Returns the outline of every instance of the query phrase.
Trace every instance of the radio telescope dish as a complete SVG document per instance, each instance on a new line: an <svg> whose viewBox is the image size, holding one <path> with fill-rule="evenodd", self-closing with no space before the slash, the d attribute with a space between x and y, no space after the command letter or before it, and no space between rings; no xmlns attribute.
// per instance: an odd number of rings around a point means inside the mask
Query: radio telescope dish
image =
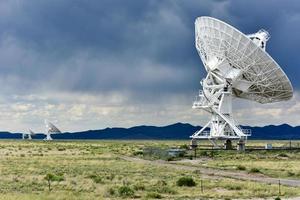
<svg viewBox="0 0 300 200"><path fill-rule="evenodd" d="M32 138L33 135L34 137L35 133L30 129L28 129L28 133L23 133L22 135L22 139L26 139L27 138L29 140L33 139Z"/></svg>
<svg viewBox="0 0 300 200"><path fill-rule="evenodd" d="M293 89L289 80L278 64L272 58L266 51L266 44L270 37L269 33L262 29L256 33L247 35L243 34L235 28L217 19L209 17L198 17L195 22L195 42L196 48L207 72L207 76L200 82L204 90L199 92L198 99L194 102L193 107L203 109L212 114L212 118L202 129L191 136L194 139L240 139L242 144L251 133L249 130L242 130L234 121L232 117L232 97L235 97L255 101L263 104L288 100L293 96ZM205 130L210 126L210 131Z"/></svg>
<svg viewBox="0 0 300 200"><path fill-rule="evenodd" d="M45 132L46 138L43 140L52 140L51 134L60 134L61 132L55 125L50 122L46 120L45 119L45 124L46 128Z"/></svg>

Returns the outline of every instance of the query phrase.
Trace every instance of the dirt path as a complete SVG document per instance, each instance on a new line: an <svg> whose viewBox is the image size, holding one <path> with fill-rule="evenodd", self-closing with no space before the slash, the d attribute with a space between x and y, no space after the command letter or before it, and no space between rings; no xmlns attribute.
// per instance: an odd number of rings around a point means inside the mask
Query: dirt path
<svg viewBox="0 0 300 200"><path fill-rule="evenodd" d="M255 181L265 183L274 184L278 184L279 179L267 177L268 176L257 174L251 174L243 172L236 172L223 170L215 169L200 167L192 166L188 166L172 163L166 161L160 160L153 160L155 161L146 160L134 157L124 156L120 156L121 159L132 162L135 162L154 165L159 166L169 167L180 170L197 171L205 176L213 177L218 178L224 177L228 178L232 178L242 180ZM280 183L283 185L296 187L300 187L300 180L284 179L280 179Z"/></svg>

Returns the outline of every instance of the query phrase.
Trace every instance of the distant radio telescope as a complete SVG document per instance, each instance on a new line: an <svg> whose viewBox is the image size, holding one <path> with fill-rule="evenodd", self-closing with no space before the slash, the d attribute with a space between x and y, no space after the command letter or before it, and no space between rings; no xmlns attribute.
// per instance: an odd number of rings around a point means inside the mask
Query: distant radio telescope
<svg viewBox="0 0 300 200"><path fill-rule="evenodd" d="M232 114L232 98L235 97L255 101L263 104L289 100L293 95L293 88L287 76L279 66L266 51L266 44L270 37L269 33L265 30L261 29L257 33L246 35L235 28L217 19L209 17L198 17L195 22L195 45L207 73L206 77L200 82L203 88L199 93L197 99L193 104L193 108L204 110L211 114L211 119L203 128L192 135L193 140L202 139L209 139L215 146L217 140L226 140L226 144L231 144L231 140L235 139L239 141L238 146L240 150L244 150L247 137L251 135L251 131L242 129L237 124L234 120ZM209 132L206 128L210 128Z"/></svg>
<svg viewBox="0 0 300 200"><path fill-rule="evenodd" d="M61 131L53 124L47 120L45 120L45 125L46 129L45 132L46 138L43 139L45 140L52 140L51 134L61 134Z"/></svg>
<svg viewBox="0 0 300 200"><path fill-rule="evenodd" d="M35 135L35 133L30 129L29 128L28 133L23 133L22 135L22 139L26 139L30 140L33 138L31 137Z"/></svg>

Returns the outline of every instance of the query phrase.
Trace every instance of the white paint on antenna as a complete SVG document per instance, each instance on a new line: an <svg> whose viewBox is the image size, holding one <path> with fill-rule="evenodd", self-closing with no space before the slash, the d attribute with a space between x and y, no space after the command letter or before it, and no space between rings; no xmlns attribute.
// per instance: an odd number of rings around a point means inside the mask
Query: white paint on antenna
<svg viewBox="0 0 300 200"><path fill-rule="evenodd" d="M293 94L293 88L288 78L279 66L266 51L266 43L270 37L269 33L263 29L253 34L245 35L233 27L219 20L209 17L198 17L195 23L195 40L196 48L207 72L207 76L200 82L204 91L200 91L196 101L192 104L194 109L202 109L211 114L211 119L203 128L192 135L191 138L196 139L208 139L216 146L216 140L227 140L231 143L231 139L239 139L240 148L243 148L247 137L251 135L251 130L245 130L238 126L232 115L232 97L236 97L250 100L262 103L269 103L289 100ZM210 128L209 132L206 128Z"/></svg>

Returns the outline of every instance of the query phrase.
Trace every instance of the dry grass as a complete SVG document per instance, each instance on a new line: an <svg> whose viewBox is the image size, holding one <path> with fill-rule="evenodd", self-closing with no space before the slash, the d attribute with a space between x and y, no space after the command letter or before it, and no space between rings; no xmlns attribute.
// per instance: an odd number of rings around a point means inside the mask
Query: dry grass
<svg viewBox="0 0 300 200"><path fill-rule="evenodd" d="M129 162L120 159L118 155L132 155L146 146L167 147L182 145L187 141L55 141L51 142L35 141L22 141L2 140L0 143L0 193L1 191L0 199L96 199L109 199L140 198L145 199L157 196L168 199L220 198L220 199L229 198L271 197L277 195L278 191L277 185L271 185L247 181L242 181L226 178L217 180L204 178L194 172L178 170L169 168ZM64 176L64 181L58 182L53 182L52 191L48 192L47 182L43 179L47 173L58 174ZM222 163L230 165L234 165L234 160L227 160L232 155L220 155L217 160L211 159L207 160L208 164L215 167ZM179 178L184 176L193 177L196 183L196 187L179 187L175 184ZM281 186L282 194L286 196L300 196L300 191L298 188L287 187ZM122 186L128 187L135 192L127 196L120 192ZM291 170L299 170L293 168L295 161L288 162L285 160L288 165L292 166ZM202 194L199 186L202 179L204 186L204 191ZM258 164L249 165L249 168L259 165L259 160L255 160ZM266 167L274 168L274 166L265 164ZM248 168L245 161L244 165ZM278 168L282 167L280 164Z"/></svg>

